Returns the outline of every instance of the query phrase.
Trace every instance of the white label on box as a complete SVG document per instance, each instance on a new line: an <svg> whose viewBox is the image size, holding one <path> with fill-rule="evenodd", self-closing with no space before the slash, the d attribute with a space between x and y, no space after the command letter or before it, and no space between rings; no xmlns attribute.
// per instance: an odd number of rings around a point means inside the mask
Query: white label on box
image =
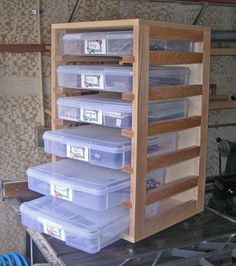
<svg viewBox="0 0 236 266"><path fill-rule="evenodd" d="M78 109L71 107L72 108L68 107L62 107L62 111L59 113L63 114L61 115L66 118L79 120L79 109Z"/></svg>
<svg viewBox="0 0 236 266"><path fill-rule="evenodd" d="M114 118L119 118L120 119L125 117L125 114L121 112L110 112L107 111L103 114L106 116L108 116Z"/></svg>
<svg viewBox="0 0 236 266"><path fill-rule="evenodd" d="M70 188L62 187L57 185L51 184L51 195L55 197L70 201L72 201L72 194L73 196L72 189Z"/></svg>
<svg viewBox="0 0 236 266"><path fill-rule="evenodd" d="M96 75L81 75L82 88L97 89L104 89L104 76L100 74Z"/></svg>
<svg viewBox="0 0 236 266"><path fill-rule="evenodd" d="M47 220L45 219L40 218L38 219L43 225L44 233L51 236L61 240L64 241L65 241L65 233L61 225L58 224Z"/></svg>
<svg viewBox="0 0 236 266"><path fill-rule="evenodd" d="M106 52L106 41L105 39L101 39L99 40L85 40L85 54L105 54Z"/></svg>
<svg viewBox="0 0 236 266"><path fill-rule="evenodd" d="M78 160L87 161L88 161L88 147L84 146L77 147L73 146L67 145L67 157L70 158Z"/></svg>
<svg viewBox="0 0 236 266"><path fill-rule="evenodd" d="M85 109L81 109L81 118L80 116L81 121L85 122L98 124L102 124L102 121L103 115L101 110L93 110Z"/></svg>
<svg viewBox="0 0 236 266"><path fill-rule="evenodd" d="M117 127L121 127L121 119L116 119L116 125Z"/></svg>

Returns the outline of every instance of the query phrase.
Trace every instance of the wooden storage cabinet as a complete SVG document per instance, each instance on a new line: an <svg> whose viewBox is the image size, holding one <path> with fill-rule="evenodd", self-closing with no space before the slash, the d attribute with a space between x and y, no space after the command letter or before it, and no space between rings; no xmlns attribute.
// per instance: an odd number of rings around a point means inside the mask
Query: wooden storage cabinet
<svg viewBox="0 0 236 266"><path fill-rule="evenodd" d="M162 230L198 213L204 209L206 161L207 145L208 118L209 78L210 44L210 29L195 26L172 24L162 22L137 19L127 20L84 22L52 25L52 130L70 124L71 122L58 119L57 114L56 100L61 94L72 95L80 93L78 89L58 88L56 70L58 66L69 62L88 63L115 63L131 65L133 69L133 86L132 93L118 93L123 100L132 101L132 130L123 129L121 134L132 139L132 156L131 165L127 165L123 170L131 175L131 194L130 201L123 207L130 208L130 230L125 239L131 242L135 242ZM120 57L92 56L67 56L62 54L61 41L63 33L74 33L90 31L112 31L115 30L133 30L133 55ZM149 65L175 65L188 66L191 72L189 85L161 87L149 89L148 78ZM148 123L148 102L152 100L163 100L187 97L190 102L189 117L152 123ZM147 136L164 133L178 131L179 135L178 150L174 152L153 157L147 159ZM149 51L149 39L184 40L194 42L194 51L190 52L172 51ZM146 185L145 178L146 172L163 167L167 168L166 184L146 193ZM145 206L156 201L160 201L160 212L155 216L145 220Z"/></svg>

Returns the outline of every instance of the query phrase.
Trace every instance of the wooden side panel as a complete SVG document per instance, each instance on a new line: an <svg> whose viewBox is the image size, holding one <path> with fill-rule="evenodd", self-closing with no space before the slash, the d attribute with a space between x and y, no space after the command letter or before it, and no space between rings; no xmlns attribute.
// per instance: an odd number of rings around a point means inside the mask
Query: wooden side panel
<svg viewBox="0 0 236 266"><path fill-rule="evenodd" d="M148 113L148 81L149 57L147 56L149 51L149 26L134 26L134 34L133 49L135 58L135 62L133 68L133 88L134 100L132 103L132 129L133 133L132 144L132 158L131 163L133 171L131 178L131 199L132 207L130 211L130 236L135 239L139 234L143 235L145 226L145 212L146 190L147 148L146 150L147 142L147 137L148 121L147 117Z"/></svg>
<svg viewBox="0 0 236 266"><path fill-rule="evenodd" d="M198 200L197 204L199 209L203 209L204 207L205 189L206 167L207 156L208 134L208 122L209 88L209 83L210 61L210 40L211 36L210 32L204 32L203 45L203 49L204 53L203 62L202 74L203 84L202 109L201 131L200 150L199 173L198 196Z"/></svg>

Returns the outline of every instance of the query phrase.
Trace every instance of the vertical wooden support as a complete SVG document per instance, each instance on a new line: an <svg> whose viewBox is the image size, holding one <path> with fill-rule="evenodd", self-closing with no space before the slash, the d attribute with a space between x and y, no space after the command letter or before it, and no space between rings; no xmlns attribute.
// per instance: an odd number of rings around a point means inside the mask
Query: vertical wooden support
<svg viewBox="0 0 236 266"><path fill-rule="evenodd" d="M148 88L149 66L149 26L138 25L134 26L133 37L134 35L133 47L133 51L135 58L135 62L133 66L133 88L134 100L132 104L133 111L132 122L132 130L134 133L132 140L132 164L133 172L131 176L131 197L132 207L130 211L130 236L135 242L144 235L145 221L146 184L147 160L147 143L148 121Z"/></svg>
<svg viewBox="0 0 236 266"><path fill-rule="evenodd" d="M55 130L56 128L55 122L56 116L56 94L54 90L55 90L56 86L56 63L55 59L56 55L56 44L57 38L56 34L56 30L52 25L51 36L51 126L52 130Z"/></svg>
<svg viewBox="0 0 236 266"><path fill-rule="evenodd" d="M207 157L208 135L208 122L209 88L209 82L210 60L210 41L211 35L210 31L204 31L203 36L203 51L202 76L203 87L202 98L202 104L201 127L201 134L200 147L199 170L199 178L200 176L198 183L198 196L197 207L200 211L204 209L205 187L206 167Z"/></svg>
<svg viewBox="0 0 236 266"><path fill-rule="evenodd" d="M57 31L52 25L51 38L51 129L54 130L57 128L56 122L57 114L57 93L55 93L55 89L57 86L57 68L56 70L58 63L56 62L57 44L58 39L57 36ZM55 162L57 158L55 155L52 155L52 162Z"/></svg>

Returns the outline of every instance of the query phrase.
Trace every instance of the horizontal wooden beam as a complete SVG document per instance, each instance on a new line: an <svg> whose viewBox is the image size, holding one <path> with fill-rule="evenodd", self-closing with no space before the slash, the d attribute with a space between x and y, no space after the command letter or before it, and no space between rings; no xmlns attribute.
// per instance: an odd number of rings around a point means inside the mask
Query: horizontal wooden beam
<svg viewBox="0 0 236 266"><path fill-rule="evenodd" d="M169 52L161 51L150 51L149 54L149 61L150 65L159 65L178 64L191 64L202 63L203 59L203 53L197 52L183 52L167 51Z"/></svg>
<svg viewBox="0 0 236 266"><path fill-rule="evenodd" d="M57 87L53 89L53 92L56 94L65 94L66 96L70 96L87 95L91 95L98 94L98 92L96 91L87 90L75 88L67 88Z"/></svg>
<svg viewBox="0 0 236 266"><path fill-rule="evenodd" d="M54 93L59 94L73 93L77 93L82 91L80 89L76 89L68 88L56 87L58 88L54 88L53 91Z"/></svg>
<svg viewBox="0 0 236 266"><path fill-rule="evenodd" d="M195 85L186 85L172 86L168 86L152 88L149 89L149 100L161 100L166 99L179 98L195 96L203 94L202 93L202 86L201 84L197 84Z"/></svg>
<svg viewBox="0 0 236 266"><path fill-rule="evenodd" d="M69 120L65 120L57 118L54 119L54 124L58 126L65 126L72 125L80 123L80 122L71 121Z"/></svg>
<svg viewBox="0 0 236 266"><path fill-rule="evenodd" d="M172 28L168 26L160 26L156 27L154 26L150 26L150 39L154 39L175 40L180 40L198 42L202 42L203 40L203 31L196 30L192 29L180 29Z"/></svg>
<svg viewBox="0 0 236 266"><path fill-rule="evenodd" d="M215 101L210 101L209 104L209 108L210 110L225 109L231 109L236 108L236 101L232 100L213 100Z"/></svg>
<svg viewBox="0 0 236 266"><path fill-rule="evenodd" d="M56 55L54 59L55 61L60 62L75 62L79 61L82 62L113 62L121 64L133 64L135 60L134 56L113 57L105 56L84 56L60 55Z"/></svg>
<svg viewBox="0 0 236 266"><path fill-rule="evenodd" d="M122 100L130 101L134 101L134 94L132 93L122 93Z"/></svg>
<svg viewBox="0 0 236 266"><path fill-rule="evenodd" d="M179 119L175 119L157 122L151 123L149 124L148 133L149 136L159 134L176 131L186 130L185 129L197 127L201 125L201 116L190 116L192 117L188 117Z"/></svg>
<svg viewBox="0 0 236 266"><path fill-rule="evenodd" d="M229 95L225 94L226 95L221 94L223 95L210 95L209 98L210 101L227 100L231 100L229 98Z"/></svg>
<svg viewBox="0 0 236 266"><path fill-rule="evenodd" d="M125 166L125 167L120 170L125 173L132 174L133 172L133 168L129 165Z"/></svg>
<svg viewBox="0 0 236 266"><path fill-rule="evenodd" d="M198 157L200 152L200 147L198 146L192 146L190 147L178 150L174 152L168 153L161 155L155 156L148 158L148 171L154 170L160 168L161 168L175 164L188 160Z"/></svg>
<svg viewBox="0 0 236 266"><path fill-rule="evenodd" d="M154 189L147 193L146 200L146 205L165 199L195 187L198 185L198 176L187 176L189 177L184 177L182 178L168 183L155 189Z"/></svg>
<svg viewBox="0 0 236 266"><path fill-rule="evenodd" d="M146 170L150 171L168 166L175 164L192 159L198 157L200 152L200 147L198 146L192 146L187 148L181 149L173 152L162 154L164 155L153 156L147 159L148 161L148 169ZM131 166L127 165L121 170L126 173L131 174L133 170Z"/></svg>
<svg viewBox="0 0 236 266"><path fill-rule="evenodd" d="M30 190L28 187L28 182L26 181L8 181L10 182L5 181L4 183L3 181L3 198L7 199L8 198L27 197L36 196L40 195L40 194Z"/></svg>
<svg viewBox="0 0 236 266"><path fill-rule="evenodd" d="M193 200L188 201L180 204L171 208L165 210L157 214L157 215L147 219L146 221L145 228L145 237L147 237L153 234L161 231L165 229L194 215L200 212L201 210L197 208L197 201Z"/></svg>
<svg viewBox="0 0 236 266"><path fill-rule="evenodd" d="M134 135L133 131L129 129L122 129L121 131L121 135L125 137L132 138Z"/></svg>
<svg viewBox="0 0 236 266"><path fill-rule="evenodd" d="M50 50L50 45L48 44L0 44L0 52L20 53L24 53L39 52L49 52Z"/></svg>
<svg viewBox="0 0 236 266"><path fill-rule="evenodd" d="M124 19L122 20L115 20L95 21L83 22L63 23L59 23L53 24L51 25L52 29L73 30L73 29L78 30L86 30L84 29L91 31L98 31L104 30L102 31L113 30L131 30L135 25L139 25L139 19Z"/></svg>
<svg viewBox="0 0 236 266"><path fill-rule="evenodd" d="M211 56L236 56L236 48L211 48Z"/></svg>

